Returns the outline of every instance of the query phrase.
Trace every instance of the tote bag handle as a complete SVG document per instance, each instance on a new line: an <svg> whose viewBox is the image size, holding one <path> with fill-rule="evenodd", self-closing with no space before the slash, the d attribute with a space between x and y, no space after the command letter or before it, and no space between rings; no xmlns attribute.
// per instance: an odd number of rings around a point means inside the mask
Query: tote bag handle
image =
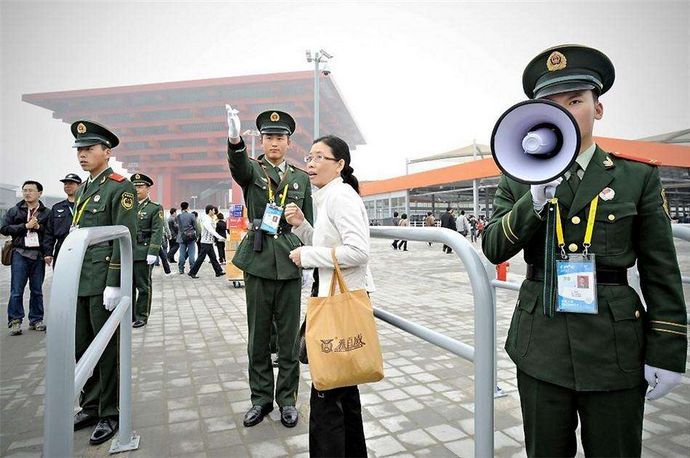
<svg viewBox="0 0 690 458"><path fill-rule="evenodd" d="M336 252L334 247L331 251L332 258L334 265L334 272L331 280L329 292L329 296L335 296L336 279L338 284L339 288L341 294L349 292L338 263L336 257Z"/></svg>

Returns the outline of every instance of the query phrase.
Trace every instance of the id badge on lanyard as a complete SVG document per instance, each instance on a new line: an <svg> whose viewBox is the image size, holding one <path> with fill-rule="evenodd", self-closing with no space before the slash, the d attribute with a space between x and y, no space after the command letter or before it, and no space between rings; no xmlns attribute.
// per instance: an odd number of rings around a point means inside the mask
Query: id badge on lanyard
<svg viewBox="0 0 690 458"><path fill-rule="evenodd" d="M557 260L556 264L557 286L558 284L556 310L557 312L598 314L598 307L596 289L596 266L594 254L571 254L567 260Z"/></svg>
<svg viewBox="0 0 690 458"><path fill-rule="evenodd" d="M559 210L557 209L556 231L561 252L561 259L556 260L557 297L555 310L558 312L571 313L598 314L596 279L596 268L595 255L588 252L592 236L598 202L598 195L591 201L583 245L584 249L582 254L565 254L565 243Z"/></svg>
<svg viewBox="0 0 690 458"><path fill-rule="evenodd" d="M283 207L277 205L273 203L267 203L262 220L261 224L260 229L272 235L278 234L277 233L279 225L283 212Z"/></svg>
<svg viewBox="0 0 690 458"><path fill-rule="evenodd" d="M280 221L283 214L288 186L286 184L280 198L280 205L276 205L270 179L267 174L268 192L269 201L266 205L261 224L260 229L265 232L271 235L277 235ZM280 185L287 181L288 171L285 174L278 187L278 191L280 189Z"/></svg>
<svg viewBox="0 0 690 458"><path fill-rule="evenodd" d="M28 231L24 239L25 247L30 248L34 248L40 246L38 233L33 231ZM31 220L37 212L38 208L27 211L27 222Z"/></svg>

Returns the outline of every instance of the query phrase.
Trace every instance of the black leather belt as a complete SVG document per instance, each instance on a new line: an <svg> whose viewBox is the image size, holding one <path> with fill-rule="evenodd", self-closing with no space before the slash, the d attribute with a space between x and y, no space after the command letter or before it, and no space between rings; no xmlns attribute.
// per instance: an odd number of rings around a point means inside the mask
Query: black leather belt
<svg viewBox="0 0 690 458"><path fill-rule="evenodd" d="M599 285L628 285L627 274L627 269L614 269L600 268L596 270L596 283ZM527 264L527 270L526 277L528 280L543 281L544 277L544 270L542 266L536 266L531 264Z"/></svg>

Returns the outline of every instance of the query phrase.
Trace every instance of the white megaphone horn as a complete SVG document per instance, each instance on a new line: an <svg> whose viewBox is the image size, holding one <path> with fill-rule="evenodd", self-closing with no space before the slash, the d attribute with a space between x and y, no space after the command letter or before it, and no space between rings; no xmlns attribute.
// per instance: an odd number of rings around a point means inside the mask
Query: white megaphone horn
<svg viewBox="0 0 690 458"><path fill-rule="evenodd" d="M573 164L579 152L580 146L580 132L574 117L565 109L555 103L545 100L529 100L518 103L501 115L494 128L491 139L491 149L495 162L504 174L520 183L537 184L550 182L563 175Z"/></svg>

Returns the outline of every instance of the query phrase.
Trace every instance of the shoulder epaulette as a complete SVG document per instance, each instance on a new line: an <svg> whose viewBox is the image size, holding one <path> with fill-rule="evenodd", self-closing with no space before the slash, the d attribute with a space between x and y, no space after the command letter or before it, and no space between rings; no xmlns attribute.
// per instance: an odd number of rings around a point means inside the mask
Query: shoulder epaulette
<svg viewBox="0 0 690 458"><path fill-rule="evenodd" d="M120 182L124 181L126 178L114 172L109 175L109 178L115 181Z"/></svg>
<svg viewBox="0 0 690 458"><path fill-rule="evenodd" d="M306 170L303 169L294 165L290 164L289 163L289 167L292 167L294 170L302 172L306 174L307 174Z"/></svg>
<svg viewBox="0 0 690 458"><path fill-rule="evenodd" d="M630 155L626 153L614 152L609 153L616 157L629 160L646 164L651 165L658 166L662 165L660 161L653 159L641 157Z"/></svg>

